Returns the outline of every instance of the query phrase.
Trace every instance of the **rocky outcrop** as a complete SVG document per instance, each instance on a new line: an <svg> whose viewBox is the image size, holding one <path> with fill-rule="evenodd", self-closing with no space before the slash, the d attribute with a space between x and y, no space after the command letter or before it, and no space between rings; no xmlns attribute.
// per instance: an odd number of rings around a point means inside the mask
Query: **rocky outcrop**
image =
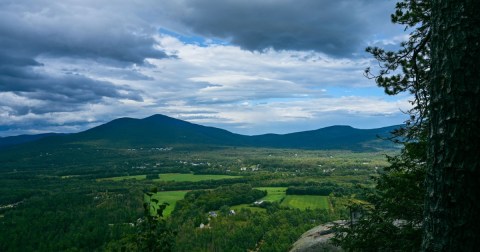
<svg viewBox="0 0 480 252"><path fill-rule="evenodd" d="M334 235L332 228L335 224L341 224L339 225L345 224L345 221L335 221L315 227L309 230L302 235L292 246L290 252L308 252L331 251L344 251L344 250L331 244L329 241Z"/></svg>

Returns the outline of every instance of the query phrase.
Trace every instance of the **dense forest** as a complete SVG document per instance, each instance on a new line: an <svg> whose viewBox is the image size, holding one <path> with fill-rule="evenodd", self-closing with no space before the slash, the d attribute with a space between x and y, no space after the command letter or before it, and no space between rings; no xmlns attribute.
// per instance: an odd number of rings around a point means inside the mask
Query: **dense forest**
<svg viewBox="0 0 480 252"><path fill-rule="evenodd" d="M348 217L348 204L353 199L364 199L375 183L370 177L377 176L388 163L384 161L384 154L394 151L380 152L317 151L298 150L235 148L225 147L212 150L175 149L159 152L143 151L136 152L114 149L100 149L89 151L89 155L76 155L79 165L68 160L71 150L67 149L44 156L40 150L35 156L37 165L11 161L1 164L0 223L0 251L142 251L160 246L176 251L244 251L248 249L263 251L287 251L303 232L319 224ZM167 240L158 240L157 237L171 237Z"/></svg>

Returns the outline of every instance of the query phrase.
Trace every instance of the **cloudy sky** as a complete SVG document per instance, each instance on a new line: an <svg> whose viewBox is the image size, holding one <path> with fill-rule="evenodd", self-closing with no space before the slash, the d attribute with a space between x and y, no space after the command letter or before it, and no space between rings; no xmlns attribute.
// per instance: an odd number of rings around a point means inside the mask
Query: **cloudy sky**
<svg viewBox="0 0 480 252"><path fill-rule="evenodd" d="M0 136L49 132L78 132L120 117L144 118L153 114L162 114L200 124L219 127L241 134L282 133L316 129L332 125L349 125L359 128L373 128L402 123L407 117L401 112L409 108L408 95L388 97L374 82L363 77L363 69L376 64L364 51L364 47L371 45L393 48L406 38L403 28L389 23L395 0L192 0L117 0L0 0Z"/></svg>

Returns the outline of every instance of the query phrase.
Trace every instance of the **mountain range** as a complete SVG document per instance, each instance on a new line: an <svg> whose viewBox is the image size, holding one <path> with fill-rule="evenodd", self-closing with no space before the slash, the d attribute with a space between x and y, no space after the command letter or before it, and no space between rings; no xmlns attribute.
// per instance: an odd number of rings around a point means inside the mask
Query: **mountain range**
<svg viewBox="0 0 480 252"><path fill-rule="evenodd" d="M286 134L268 134L252 136L240 135L222 129L195 124L162 115L155 115L142 119L120 118L79 133L67 134L52 134L28 135L0 138L0 148L24 148L35 147L36 149L76 145L93 145L98 147L115 148L155 147L176 146L204 147L209 146L252 147L284 148L320 150L335 149L362 151L396 148L394 144L389 141L381 139L388 137L390 132L399 126L393 126L374 129L358 129L348 126L332 126L315 130Z"/></svg>

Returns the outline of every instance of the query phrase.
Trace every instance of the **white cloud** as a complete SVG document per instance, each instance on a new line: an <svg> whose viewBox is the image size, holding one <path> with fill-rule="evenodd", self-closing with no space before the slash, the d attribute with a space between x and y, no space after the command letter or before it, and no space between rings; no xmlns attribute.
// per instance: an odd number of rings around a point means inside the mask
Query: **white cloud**
<svg viewBox="0 0 480 252"><path fill-rule="evenodd" d="M253 53L232 45L220 45L202 46L184 43L175 38L163 35L158 37L158 45L167 52L175 52L178 59L148 59L149 63L155 67L135 66L127 68L118 68L84 60L72 60L61 58L53 58L43 59L52 75L73 74L87 75L89 78L107 81L116 85L127 86L134 90L141 90L142 101L124 99L104 98L102 103L94 104L87 104L74 113L61 112L32 116L31 114L15 117L14 121L18 123L22 121L34 122L42 120L66 131L78 129L70 125L80 122L89 122L78 127L89 127L94 122L104 122L118 117L127 116L139 118L158 113L164 114L198 123L224 127L235 132L250 133L283 132L316 128L333 124L328 121L337 115L347 116L344 124L356 124L354 119L371 118L370 127L399 123L398 117L388 118L399 113L399 109L407 109L409 104L404 101L386 101L384 97L363 97L355 95L355 90L376 85L361 75L363 68L369 64L369 59L335 59L319 53L290 51L268 51L264 53ZM353 94L347 97L328 92L330 88L340 89ZM124 76L133 74L150 78L125 78ZM37 103L42 101L24 100L23 102ZM313 126L312 122L316 123L318 127Z"/></svg>

